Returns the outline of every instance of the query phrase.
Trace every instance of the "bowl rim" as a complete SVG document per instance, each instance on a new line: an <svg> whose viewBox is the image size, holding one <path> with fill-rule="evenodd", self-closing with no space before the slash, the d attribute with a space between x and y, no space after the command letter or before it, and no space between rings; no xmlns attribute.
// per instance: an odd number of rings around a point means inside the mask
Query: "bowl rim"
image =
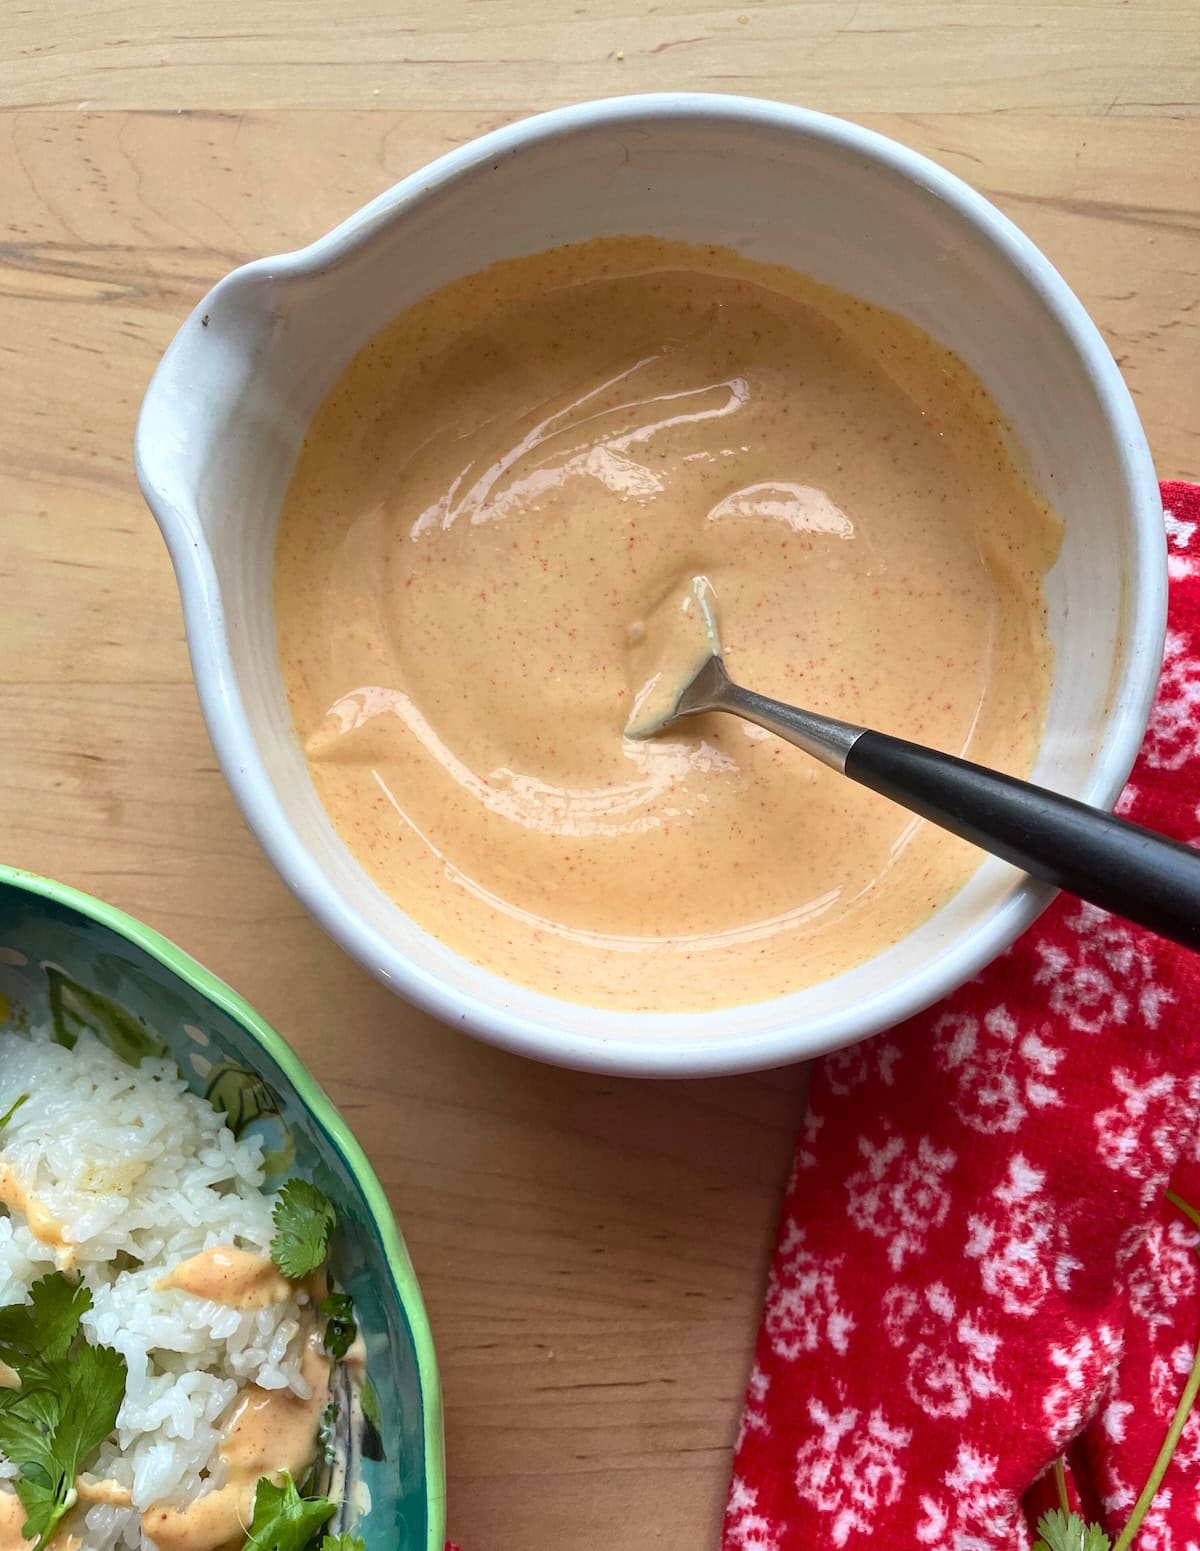
<svg viewBox="0 0 1200 1551"><path fill-rule="evenodd" d="M422 1399L427 1511L426 1551L444 1551L446 1496L443 1403L439 1369L429 1320L416 1275L383 1186L362 1147L323 1088L289 1044L242 996L165 936L116 907L64 883L15 867L0 863L0 884L63 906L127 939L242 1026L283 1072L310 1115L360 1187L378 1233L397 1299L404 1310L412 1333Z"/></svg>
<svg viewBox="0 0 1200 1551"><path fill-rule="evenodd" d="M595 1007L596 1030L569 1032L547 1017L515 1012L502 1000L459 990L413 960L343 901L284 815L262 763L234 674L213 556L195 517L157 488L151 469L147 409L194 335L196 322L236 286L309 277L343 257L483 163L580 131L665 120L726 120L830 143L900 176L948 205L1020 275L1054 317L1091 383L1110 431L1123 480L1114 495L1130 513L1132 562L1127 580L1124 660L1112 688L1113 707L1080 800L1108 808L1115 802L1133 766L1147 723L1159 672L1166 627L1166 550L1158 485L1144 433L1129 391L1094 322L1053 265L1013 222L961 179L920 153L861 125L801 107L752 97L684 92L633 95L592 100L522 119L469 141L408 176L303 249L244 265L221 280L196 307L166 350L146 393L135 434L135 465L144 495L164 535L176 573L200 702L220 764L252 831L281 876L326 932L382 982L440 1020L504 1049L555 1064L612 1074L659 1077L706 1076L763 1069L817 1056L870 1036L923 1010L977 973L1028 928L1055 896L1053 888L1023 878L981 922L911 975L839 1011L798 1023L783 1014L774 1028L723 1038L709 1034L670 1035L668 1029L711 1013L632 1014ZM656 1022L668 1038L620 1031L621 1023Z"/></svg>

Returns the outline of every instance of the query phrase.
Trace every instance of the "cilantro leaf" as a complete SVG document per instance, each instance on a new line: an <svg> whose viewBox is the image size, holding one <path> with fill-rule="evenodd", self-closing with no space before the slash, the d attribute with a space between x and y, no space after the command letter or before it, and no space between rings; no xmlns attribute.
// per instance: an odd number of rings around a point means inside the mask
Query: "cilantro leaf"
<svg viewBox="0 0 1200 1551"><path fill-rule="evenodd" d="M300 1179L290 1179L281 1189L272 1214L276 1231L271 1244L271 1257L284 1276L294 1280L302 1279L318 1269L325 1260L330 1235L336 1224L336 1213L328 1199L315 1185Z"/></svg>
<svg viewBox="0 0 1200 1551"><path fill-rule="evenodd" d="M369 1377L365 1376L362 1385L360 1398L363 1412L368 1422L377 1430L382 1431L382 1423L381 1410L377 1393Z"/></svg>
<svg viewBox="0 0 1200 1551"><path fill-rule="evenodd" d="M1109 1537L1099 1526L1086 1524L1077 1514L1066 1515L1059 1509L1053 1509L1044 1514L1038 1524L1039 1538L1032 1551L1111 1551L1111 1542Z"/></svg>
<svg viewBox="0 0 1200 1551"><path fill-rule="evenodd" d="M0 1452L18 1467L24 1480L54 1490L61 1471L53 1446L53 1438L61 1413L59 1399L54 1391L44 1386L44 1380L37 1386L24 1385L21 1390L8 1392L0 1405ZM23 1482L17 1481L18 1491Z"/></svg>
<svg viewBox="0 0 1200 1551"><path fill-rule="evenodd" d="M382 1420L379 1399L369 1375L364 1373L361 1380L360 1399L364 1421L362 1430L361 1447L364 1457L376 1463L383 1463L387 1458L382 1436Z"/></svg>
<svg viewBox="0 0 1200 1551"><path fill-rule="evenodd" d="M320 1551L367 1551L363 1538L345 1533L336 1536L326 1535L320 1544Z"/></svg>
<svg viewBox="0 0 1200 1551"><path fill-rule="evenodd" d="M323 1497L305 1499L301 1497L290 1474L282 1472L282 1485L277 1486L268 1476L258 1482L249 1538L242 1551L307 1551L313 1538L335 1511L335 1503Z"/></svg>
<svg viewBox="0 0 1200 1551"><path fill-rule="evenodd" d="M21 1389L0 1395L0 1450L20 1471L14 1485L27 1516L22 1532L25 1539L35 1541L35 1551L44 1551L62 1519L75 1503L75 1478L91 1453L113 1430L126 1388L126 1360L113 1349L82 1343L74 1353L24 1365Z"/></svg>
<svg viewBox="0 0 1200 1551"><path fill-rule="evenodd" d="M26 1103L29 1096L27 1093L19 1096L7 1111L2 1115L0 1115L0 1132L2 1132L20 1108Z"/></svg>
<svg viewBox="0 0 1200 1551"><path fill-rule="evenodd" d="M45 1485L26 1476L21 1476L13 1483L18 1497L26 1513L22 1534L23 1539L35 1541L36 1551L41 1551L48 1546L56 1528L68 1511L72 1500L68 1495L68 1488L73 1489L74 1483L61 1476L57 1477L51 1485Z"/></svg>
<svg viewBox="0 0 1200 1551"><path fill-rule="evenodd" d="M80 1466L114 1429L126 1388L127 1368L125 1358L113 1348L84 1343L63 1366L69 1380L64 1396L56 1444L60 1455L69 1456L76 1462L69 1467L72 1483Z"/></svg>
<svg viewBox="0 0 1200 1551"><path fill-rule="evenodd" d="M28 1369L59 1361L65 1357L79 1332L82 1315L92 1307L92 1297L87 1288L56 1272L42 1278L30 1288L30 1304L18 1304L0 1308L0 1358L24 1380Z"/></svg>
<svg viewBox="0 0 1200 1551"><path fill-rule="evenodd" d="M337 1361L343 1360L357 1337L358 1331L353 1315L353 1302L349 1295L342 1293L334 1293L322 1299L318 1306L319 1313L325 1317L327 1322L323 1342L325 1351Z"/></svg>

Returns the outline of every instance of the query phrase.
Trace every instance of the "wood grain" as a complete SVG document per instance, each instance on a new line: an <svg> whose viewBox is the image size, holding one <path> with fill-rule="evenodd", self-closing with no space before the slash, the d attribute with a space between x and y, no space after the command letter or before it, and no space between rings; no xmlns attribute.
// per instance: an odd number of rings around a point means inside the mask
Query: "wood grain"
<svg viewBox="0 0 1200 1551"><path fill-rule="evenodd" d="M0 551L2 857L93 890L155 924L237 985L296 1045L343 1107L381 1172L411 1246L435 1323L446 1384L452 1527L469 1551L559 1551L562 1547L687 1551L714 1545L777 1207L804 1091L802 1071L690 1084L636 1084L541 1069L469 1042L394 1001L320 936L267 865L233 807L199 719L167 556L136 490L129 451L140 393L179 320L208 285L241 259L299 245L438 152L521 112L591 94L683 86L757 91L848 113L931 154L998 200L1051 255L1097 319L1129 377L1163 474L1200 475L1197 32L1188 3L782 3L535 6L531 0L414 0L409 4L198 3L33 5L0 4Z"/></svg>
<svg viewBox="0 0 1200 1551"><path fill-rule="evenodd" d="M1197 49L1193 0L739 0L735 6L698 5L695 0L632 0L540 5L531 0L412 0L401 6L370 0L265 0L248 5L236 0L171 0L157 9L109 0L72 0L49 22L47 7L28 2L4 8L0 25L0 104L103 108L381 107L429 109L480 105L509 113L620 92L689 88L779 96L836 112L1037 111L1096 115L1195 112Z"/></svg>

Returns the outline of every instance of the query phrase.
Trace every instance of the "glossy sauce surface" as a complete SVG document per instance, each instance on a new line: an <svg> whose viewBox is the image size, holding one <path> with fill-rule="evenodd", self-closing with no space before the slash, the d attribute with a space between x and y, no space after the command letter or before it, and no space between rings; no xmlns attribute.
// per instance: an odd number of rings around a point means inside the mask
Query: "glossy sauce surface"
<svg viewBox="0 0 1200 1551"><path fill-rule="evenodd" d="M231 1246L220 1245L201 1252L176 1266L156 1283L156 1290L174 1290L240 1310L261 1310L286 1302L295 1294L296 1286L278 1271L269 1256L253 1253Z"/></svg>
<svg viewBox="0 0 1200 1551"><path fill-rule="evenodd" d="M1014 468L996 407L964 364L904 321L804 279L721 251L629 237L517 259L455 283L407 311L350 364L311 426L282 511L276 559L277 640L290 706L317 790L336 828L366 869L420 924L471 959L523 984L582 1003L675 1011L755 1000L791 991L866 959L915 927L965 882L979 855L749 725L704 717L650 743L623 734L664 648L660 621L697 575L707 579L731 675L761 692L1026 774L1037 748L1052 669L1040 580L1058 549L1060 523Z"/></svg>

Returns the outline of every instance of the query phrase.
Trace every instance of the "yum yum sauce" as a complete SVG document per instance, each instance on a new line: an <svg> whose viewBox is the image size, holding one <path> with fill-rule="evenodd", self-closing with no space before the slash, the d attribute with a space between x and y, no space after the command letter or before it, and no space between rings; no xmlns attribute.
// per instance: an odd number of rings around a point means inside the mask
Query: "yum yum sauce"
<svg viewBox="0 0 1200 1551"><path fill-rule="evenodd" d="M646 743L624 736L634 703L653 675L657 632L695 576L706 578L731 676L761 692L1026 775L1038 746L1052 671L1041 579L1057 553L1061 523L1014 469L998 409L965 364L904 320L787 271L717 250L640 237L585 243L499 264L432 294L404 312L349 364L310 426L281 512L274 598L283 680L314 784L334 826L369 875L423 927L475 962L517 982L577 1002L624 1009L689 1010L759 1000L795 990L861 962L911 931L966 881L979 854L749 724L703 717Z"/></svg>
<svg viewBox="0 0 1200 1551"><path fill-rule="evenodd" d="M307 1322L299 1370L309 1393L303 1397L287 1389L266 1390L250 1384L237 1394L223 1418L213 1478L206 1490L186 1505L164 1502L152 1505L140 1515L143 1538L158 1551L242 1551L253 1515L258 1482L266 1476L277 1482L284 1471L301 1481L316 1456L321 1417L329 1403L332 1366L314 1319ZM220 1244L179 1264L155 1285L159 1291L175 1291L240 1310L264 1309L294 1297L298 1286L279 1274L269 1257ZM87 1541L82 1516L93 1503L128 1509L133 1494L118 1481L79 1476L75 1483L79 1503L48 1543L46 1551L80 1551ZM33 1551L34 1544L21 1533L28 1514L15 1492L0 1483L0 1551ZM54 1224L52 1215L27 1192L19 1209L29 1223ZM323 1271L301 1284L315 1307L328 1288ZM0 1362L0 1388L19 1388L18 1376ZM352 1348L346 1359L361 1362L364 1352ZM62 1239L62 1226L54 1223L59 1243Z"/></svg>

